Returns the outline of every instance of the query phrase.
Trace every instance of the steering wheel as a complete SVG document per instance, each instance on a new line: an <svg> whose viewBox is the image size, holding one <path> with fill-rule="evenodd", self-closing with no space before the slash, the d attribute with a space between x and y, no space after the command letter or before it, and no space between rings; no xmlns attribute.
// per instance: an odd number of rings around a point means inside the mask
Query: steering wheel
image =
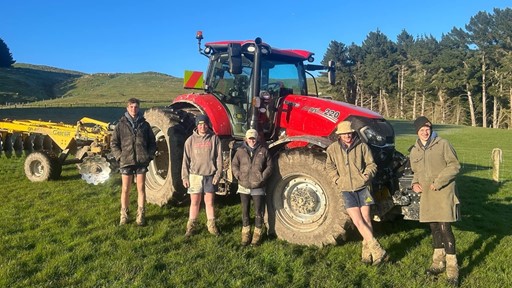
<svg viewBox="0 0 512 288"><path fill-rule="evenodd" d="M279 82L270 82L265 85L262 86L262 90L273 91L279 91L280 88L283 87L283 83Z"/></svg>

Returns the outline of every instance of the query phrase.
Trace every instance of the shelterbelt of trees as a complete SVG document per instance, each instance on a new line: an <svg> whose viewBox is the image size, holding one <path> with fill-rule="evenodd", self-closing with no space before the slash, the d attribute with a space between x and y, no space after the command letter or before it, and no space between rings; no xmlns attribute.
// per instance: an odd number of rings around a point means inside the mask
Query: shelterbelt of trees
<svg viewBox="0 0 512 288"><path fill-rule="evenodd" d="M394 42L380 31L370 32L360 46L355 44L347 45L332 39L322 61L325 66L330 59L336 61L337 79L335 86L326 85L325 74L320 77L320 90L340 100L377 111L387 118L413 119L420 115L426 115L435 123L455 124L499 128L512 128L512 15L512 8L496 9L492 13L480 12L470 18L464 28L455 27L438 40L430 35L413 36L404 29ZM141 95L160 95L158 99L170 99L168 95L180 92L178 79L165 80L166 85L156 85L166 91L153 91L155 86L142 83L152 83L151 77L163 77L158 74L131 75L132 79L123 82L123 91L115 91L119 88L110 81L103 81L104 76L96 77L77 72L65 73L57 72L59 78L34 74L32 83L39 83L40 91L24 91L35 85L16 86L17 81L2 83L9 75L0 78L0 103L22 100L32 95L33 101L41 101L42 97L57 98L69 98L73 95L88 99L112 98L115 93L125 98L132 89L129 83L136 83ZM0 38L0 68L9 67L1 73L13 73L22 68L10 69L15 61L6 44ZM79 89L88 83L93 83L94 89ZM24 71L23 81L32 74ZM108 78L123 76L117 74Z"/></svg>
<svg viewBox="0 0 512 288"><path fill-rule="evenodd" d="M338 41L331 41L322 61L324 65L330 60L336 61L337 84L329 91L341 100L375 110L387 117L412 119L419 115L427 115L436 123L448 123L497 128L512 128L512 122L512 9L508 8L503 10L494 8L493 13L480 12L471 18L464 28L455 28L443 35L439 41L430 35L414 37L404 29L394 42L379 31L369 33L361 46L353 44L348 46Z"/></svg>

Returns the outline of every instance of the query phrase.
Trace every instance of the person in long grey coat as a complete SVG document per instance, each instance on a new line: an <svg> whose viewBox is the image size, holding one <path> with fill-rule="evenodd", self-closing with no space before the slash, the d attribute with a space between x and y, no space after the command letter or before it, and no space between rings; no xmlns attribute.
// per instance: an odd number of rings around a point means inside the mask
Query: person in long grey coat
<svg viewBox="0 0 512 288"><path fill-rule="evenodd" d="M451 284L458 285L458 267L455 246L455 239L450 223L460 220L460 204L457 192L455 179L460 169L460 165L455 150L448 141L438 136L433 130L431 121L424 116L419 116L414 123L418 138L410 153L411 168L414 174L412 184L413 192L421 193L420 204L420 222L429 223L433 239L433 263L427 270L427 274L436 275L446 271L448 280Z"/></svg>

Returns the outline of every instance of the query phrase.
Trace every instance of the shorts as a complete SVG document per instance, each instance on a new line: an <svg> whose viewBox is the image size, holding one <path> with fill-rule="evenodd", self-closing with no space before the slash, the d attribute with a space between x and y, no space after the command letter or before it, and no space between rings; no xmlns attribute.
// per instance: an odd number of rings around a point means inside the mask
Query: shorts
<svg viewBox="0 0 512 288"><path fill-rule="evenodd" d="M375 204L374 200L367 187L362 189L354 192L341 192L345 205L345 209L357 207L368 206L374 204Z"/></svg>
<svg viewBox="0 0 512 288"><path fill-rule="evenodd" d="M131 165L119 169L121 174L124 175L144 174L147 172L148 172L148 168L145 166L135 165Z"/></svg>
<svg viewBox="0 0 512 288"><path fill-rule="evenodd" d="M189 176L190 185L187 192L188 194L207 193L214 193L218 191L218 186L213 184L213 180L214 176L212 175L207 176L191 174Z"/></svg>

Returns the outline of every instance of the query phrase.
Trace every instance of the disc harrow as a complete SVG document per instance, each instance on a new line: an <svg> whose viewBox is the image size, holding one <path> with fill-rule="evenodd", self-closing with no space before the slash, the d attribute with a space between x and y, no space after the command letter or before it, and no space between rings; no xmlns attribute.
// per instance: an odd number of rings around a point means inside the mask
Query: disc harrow
<svg viewBox="0 0 512 288"><path fill-rule="evenodd" d="M4 156L8 158L26 156L24 167L25 174L29 180L35 182L59 179L63 165L76 164L82 177L87 183L96 184L102 183L108 180L111 170L112 158L108 156L110 152L110 141L112 129L111 124L85 117L74 125L36 120L16 120L6 119L0 120L0 157ZM73 159L67 159L69 155L74 155Z"/></svg>

